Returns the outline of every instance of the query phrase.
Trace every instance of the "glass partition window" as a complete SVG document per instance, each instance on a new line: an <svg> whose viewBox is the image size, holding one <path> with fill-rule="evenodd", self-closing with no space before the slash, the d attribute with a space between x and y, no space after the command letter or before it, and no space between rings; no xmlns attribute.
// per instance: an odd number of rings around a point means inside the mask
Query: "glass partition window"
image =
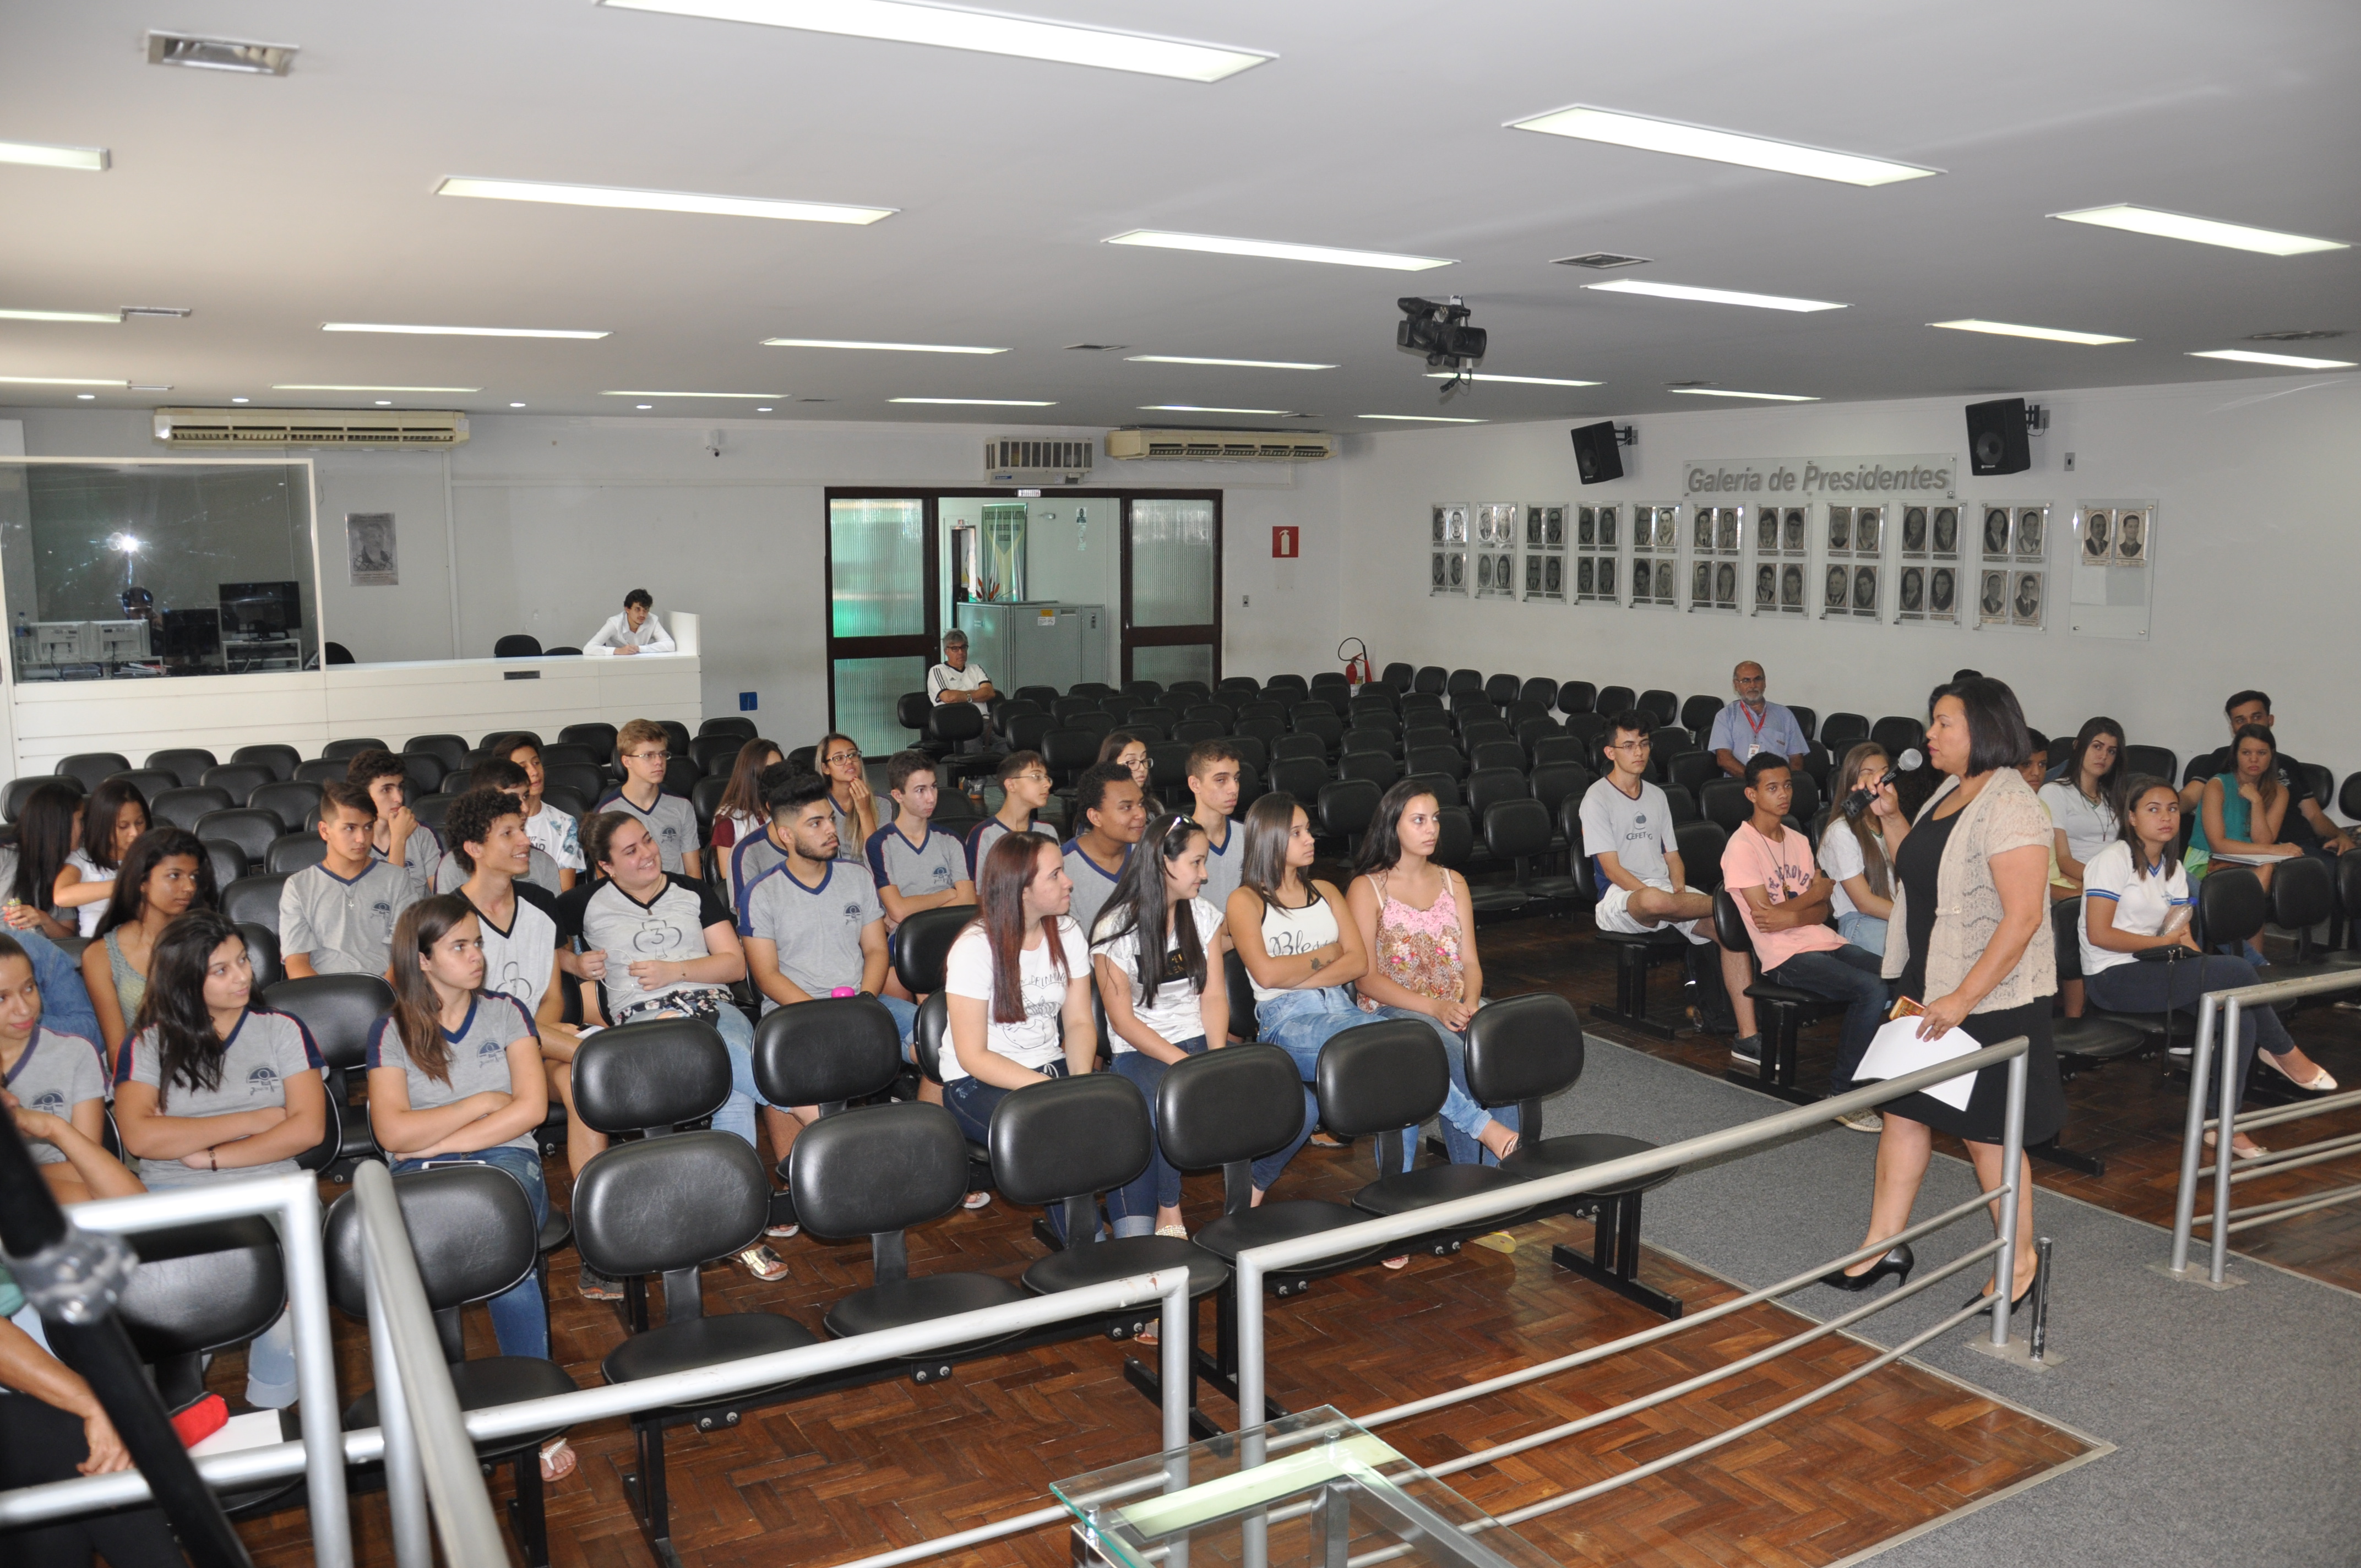
<svg viewBox="0 0 2361 1568"><path fill-rule="evenodd" d="M1212 501L1198 499L1141 499L1132 500L1130 510L1132 620L1136 627L1198 625L1214 621L1214 510Z"/></svg>
<svg viewBox="0 0 2361 1568"><path fill-rule="evenodd" d="M923 568L925 548L924 507L920 499L834 499L829 506L830 592L833 634L840 638L924 634L927 626Z"/></svg>
<svg viewBox="0 0 2361 1568"><path fill-rule="evenodd" d="M318 634L309 471L302 464L0 464L0 552L14 678L20 681L115 679L301 669L315 662Z"/></svg>

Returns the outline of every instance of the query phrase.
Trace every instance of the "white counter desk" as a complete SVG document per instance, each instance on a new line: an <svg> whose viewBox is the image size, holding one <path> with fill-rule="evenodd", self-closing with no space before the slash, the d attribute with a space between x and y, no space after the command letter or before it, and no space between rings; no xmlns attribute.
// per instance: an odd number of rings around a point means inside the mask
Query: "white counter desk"
<svg viewBox="0 0 2361 1568"><path fill-rule="evenodd" d="M50 773L59 759L78 752L118 752L137 768L152 751L188 746L212 751L224 762L240 746L283 742L313 758L330 740L373 735L398 749L412 735L456 732L475 744L489 732L530 729L550 741L568 724L601 721L618 725L632 718L678 720L695 729L702 719L698 616L675 612L667 619L677 650L666 654L476 659L338 665L311 671L140 679L12 683L9 691L15 777Z"/></svg>

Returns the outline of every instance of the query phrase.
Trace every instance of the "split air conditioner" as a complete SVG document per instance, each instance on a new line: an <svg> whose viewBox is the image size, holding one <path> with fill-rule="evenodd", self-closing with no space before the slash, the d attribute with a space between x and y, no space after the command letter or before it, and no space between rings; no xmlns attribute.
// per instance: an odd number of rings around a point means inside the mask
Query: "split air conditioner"
<svg viewBox="0 0 2361 1568"><path fill-rule="evenodd" d="M1323 433L1238 430L1177 429L1126 427L1109 431L1106 440L1107 455L1113 459L1257 462L1305 462L1323 460L1336 456L1336 437Z"/></svg>
<svg viewBox="0 0 2361 1568"><path fill-rule="evenodd" d="M306 410L237 408L160 408L154 411L153 438L169 445L218 448L266 445L335 445L404 448L449 447L468 441L468 419L465 413L451 411Z"/></svg>

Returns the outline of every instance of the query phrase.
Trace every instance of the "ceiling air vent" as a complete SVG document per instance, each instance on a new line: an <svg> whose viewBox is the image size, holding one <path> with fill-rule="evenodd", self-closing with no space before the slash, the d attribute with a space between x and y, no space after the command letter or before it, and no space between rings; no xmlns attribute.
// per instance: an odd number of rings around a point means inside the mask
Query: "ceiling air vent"
<svg viewBox="0 0 2361 1568"><path fill-rule="evenodd" d="M252 408L159 408L154 412L154 438L170 445L222 448L260 445L332 445L406 448L449 447L468 440L468 419L465 413L448 411L281 410Z"/></svg>
<svg viewBox="0 0 2361 1568"><path fill-rule="evenodd" d="M1082 484L1089 477L1094 460L1095 444L1090 440L1006 437L987 439L984 444L985 483L1026 486Z"/></svg>
<svg viewBox="0 0 2361 1568"><path fill-rule="evenodd" d="M1616 253L1600 251L1556 258L1552 264L1602 270L1645 264L1652 258Z"/></svg>
<svg viewBox="0 0 2361 1568"><path fill-rule="evenodd" d="M1110 431L1106 439L1107 454L1112 459L1256 462L1306 462L1325 460L1336 455L1335 436L1320 433L1238 430L1213 430L1128 427Z"/></svg>
<svg viewBox="0 0 2361 1568"><path fill-rule="evenodd" d="M2347 334L2342 329L2316 329L2312 330L2292 330L2263 332L2248 335L2247 341L2286 343L2322 341L2334 339Z"/></svg>

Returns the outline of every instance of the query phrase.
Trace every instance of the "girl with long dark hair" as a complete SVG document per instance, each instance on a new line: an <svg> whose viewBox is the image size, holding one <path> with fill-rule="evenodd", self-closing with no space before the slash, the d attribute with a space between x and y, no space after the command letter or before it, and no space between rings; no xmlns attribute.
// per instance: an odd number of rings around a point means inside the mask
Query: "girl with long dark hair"
<svg viewBox="0 0 2361 1568"><path fill-rule="evenodd" d="M2117 794L2125 734L2121 724L2103 716L2086 721L2076 736L2062 776L2037 787L2038 797L2048 810L2055 827L2055 849L2059 872L2078 890L2082 885L2084 863L2110 844L2117 841L2122 823Z"/></svg>
<svg viewBox="0 0 2361 1568"><path fill-rule="evenodd" d="M11 928L34 930L55 941L81 935L76 912L59 909L55 903L57 881L79 845L86 804L80 784L62 777L44 783L29 792L20 806L16 825L15 873L1 916Z"/></svg>
<svg viewBox="0 0 2361 1568"><path fill-rule="evenodd" d="M1314 1081L1320 1047L1334 1034L1366 1021L1350 986L1367 971L1366 949L1356 925L1344 915L1346 899L1333 884L1311 877L1314 846L1306 812L1291 796L1276 791L1256 800L1245 818L1241 885L1229 898L1224 926L1253 982L1258 1031L1264 1040L1280 1046L1294 1058L1304 1082Z"/></svg>
<svg viewBox="0 0 2361 1568"><path fill-rule="evenodd" d="M1096 1035L1091 1003L1090 962L1082 933L1069 915L1072 890L1058 843L1038 833L1011 833L994 844L980 871L978 915L949 949L945 986L950 1048L938 1059L947 1105L969 1138L985 1140L993 1110L1008 1092L1045 1079L1087 1073L1095 1066Z"/></svg>
<svg viewBox="0 0 2361 1568"><path fill-rule="evenodd" d="M1096 761L1101 763L1118 762L1129 771L1142 795L1145 808L1150 817L1161 814L1162 806L1150 787L1151 768L1148 738L1138 732L1118 729L1111 731L1104 738Z"/></svg>
<svg viewBox="0 0 2361 1568"><path fill-rule="evenodd" d="M760 738L746 742L736 755L727 784L713 815L712 840L723 869L725 887L734 904L735 889L727 887L732 850L741 840L761 835L769 824L769 814L763 801L760 776L766 769L784 761L784 752L774 741Z"/></svg>
<svg viewBox="0 0 2361 1568"><path fill-rule="evenodd" d="M167 825L140 836L125 857L94 938L83 949L80 965L109 1059L117 1056L144 1002L156 939L170 923L191 909L216 909L219 902L209 853L192 832Z"/></svg>
<svg viewBox="0 0 2361 1568"><path fill-rule="evenodd" d="M44 997L31 957L16 938L0 933L0 1078L8 1097L7 1112L60 1204L134 1194L145 1190L135 1176L103 1146L107 1083L106 1056L94 1039L50 1025L44 1016Z"/></svg>
<svg viewBox="0 0 2361 1568"><path fill-rule="evenodd" d="M127 780L111 778L102 782L85 803L78 844L56 875L53 891L54 908L75 910L81 936L94 936L105 910L119 867L137 839L148 829L148 818L144 795Z"/></svg>
<svg viewBox="0 0 2361 1568"><path fill-rule="evenodd" d="M1467 1094L1465 1031L1481 1003L1482 979L1471 896L1463 877L1432 861L1440 832L1439 801L1433 794L1406 779L1389 787L1363 839L1346 903L1370 961L1355 985L1364 1006L1380 1016L1420 1019L1433 1027L1447 1052L1452 1088L1440 1113L1445 1145L1454 1164L1496 1163L1517 1147L1517 1110L1488 1112ZM1415 1155L1415 1130L1405 1145L1405 1169Z"/></svg>
<svg viewBox="0 0 2361 1568"><path fill-rule="evenodd" d="M1851 790L1872 790L1871 806L1853 818L1839 808L1830 814L1820 849L1820 865L1834 883L1830 902L1839 931L1849 943L1883 956L1893 903L1892 859L1908 827L1893 784L1882 782L1893 764L1883 748L1866 740L1849 749L1836 775L1841 785L1832 791L1839 801Z"/></svg>
<svg viewBox="0 0 2361 1568"><path fill-rule="evenodd" d="M815 753L818 772L829 782L831 805L839 832L839 849L835 858L858 862L863 859L864 846L879 826L874 796L866 780L864 762L858 743L847 735L832 732L823 737Z"/></svg>
<svg viewBox="0 0 2361 1568"><path fill-rule="evenodd" d="M139 1158L139 1175L150 1189L297 1172L296 1157L321 1142L328 1112L320 1055L308 1031L296 1018L253 1005L253 968L236 926L214 910L194 910L173 920L159 935L150 956L148 990L117 1068L115 1114L124 1148ZM284 1315L249 1349L247 1399L259 1408L286 1408L296 1397L291 1332Z"/></svg>
<svg viewBox="0 0 2361 1568"><path fill-rule="evenodd" d="M2235 732L2230 750L2232 771L2213 777L2204 785L2185 860L2188 872L2196 878L2207 874L2215 853L2243 855L2263 861L2249 867L2268 891L2274 866L2268 861L2300 854L2300 847L2280 841L2279 834L2290 807L2290 795L2279 783L2276 740L2269 727L2250 724Z"/></svg>

